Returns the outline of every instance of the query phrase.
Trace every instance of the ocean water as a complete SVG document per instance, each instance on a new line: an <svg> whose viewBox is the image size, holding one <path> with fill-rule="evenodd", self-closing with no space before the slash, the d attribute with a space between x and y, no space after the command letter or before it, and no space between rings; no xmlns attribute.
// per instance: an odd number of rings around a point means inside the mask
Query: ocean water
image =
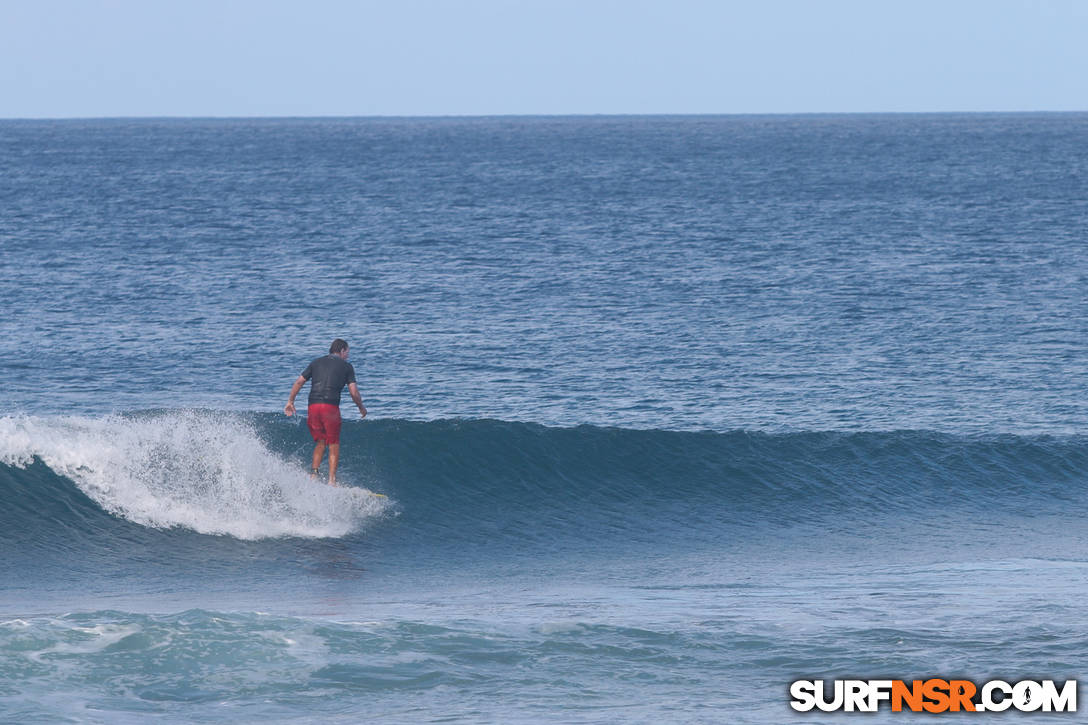
<svg viewBox="0 0 1088 725"><path fill-rule="evenodd" d="M804 715L788 707L792 680L852 678L1080 679L1088 653L1088 260L1088 114L398 119L0 121L0 688L0 723L424 722L729 723L913 721L908 713ZM339 489L308 479L309 436L301 418L281 414L293 378L337 336L348 340L369 418L346 405ZM1078 716L1036 713L1030 720L1072 722ZM942 721L1018 718L942 715Z"/></svg>

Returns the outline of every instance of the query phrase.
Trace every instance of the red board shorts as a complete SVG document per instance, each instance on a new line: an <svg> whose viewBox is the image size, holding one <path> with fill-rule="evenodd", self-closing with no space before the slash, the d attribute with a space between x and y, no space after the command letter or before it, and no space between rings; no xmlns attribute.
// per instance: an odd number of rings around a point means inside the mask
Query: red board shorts
<svg viewBox="0 0 1088 725"><path fill-rule="evenodd" d="M340 409L338 405L316 403L307 405L308 418L307 423L312 436L315 441L324 441L329 444L338 444L340 439L341 421Z"/></svg>

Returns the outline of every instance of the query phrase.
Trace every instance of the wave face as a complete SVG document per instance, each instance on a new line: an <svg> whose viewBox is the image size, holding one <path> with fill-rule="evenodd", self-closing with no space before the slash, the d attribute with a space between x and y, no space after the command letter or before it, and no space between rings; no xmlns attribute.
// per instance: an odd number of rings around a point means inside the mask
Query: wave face
<svg viewBox="0 0 1088 725"><path fill-rule="evenodd" d="M97 419L16 417L0 418L0 522L10 536L28 538L71 529L86 535L119 526L150 530L170 529L246 539L366 537L370 524L387 519L401 539L454 540L464 543L526 542L585 542L616 535L629 542L724 536L733 529L807 522L880 521L966 514L984 505L989 515L1030 516L1084 502L1083 471L1088 470L1088 441L1078 438L1005 436L971 437L921 432L828 433L682 432L581 427L565 428L486 420L346 422L343 433L342 489L315 484L305 471L311 443L304 426L275 415L162 411ZM363 488L388 493L388 498L371 497Z"/></svg>
<svg viewBox="0 0 1088 725"><path fill-rule="evenodd" d="M856 433L685 432L584 427L558 428L497 420L347 421L343 435L344 490L312 483L305 472L310 446L306 428L280 416L183 410L108 418L0 418L0 609L19 613L0 622L0 660L15 683L6 712L51 721L96 709L110 712L110 722L138 722L154 711L187 722L214 722L229 702L270 722L295 722L301 700L309 717L398 714L459 692L463 711L501 722L535 722L583 700L585 683L621 703L633 698L626 681L655 684L654 697L681 702L691 691L716 693L715 708L734 708L738 692L750 692L754 722L780 722L784 685L801 673L831 677L845 669L878 675L933 671L1004 675L1010 650L1028 673L1067 673L1065 653L1082 647L1060 623L1081 610L1084 563L1051 558L1083 550L1088 440L1072 438L974 437L913 431ZM118 688L132 693L133 720L113 716ZM1052 655L1037 646L1046 638L1058 643ZM381 500L358 491L363 486L389 495ZM597 720L576 708L567 720Z"/></svg>
<svg viewBox="0 0 1088 725"><path fill-rule="evenodd" d="M598 721L599 710L577 710L588 687L617 703L630 702L632 680L664 701L680 702L697 692L699 707L751 709L753 722L781 721L783 684L803 673L830 678L844 670L883 674L953 670L1006 677L1010 650L1026 672L1065 675L1069 652L1083 646L1060 624L1081 611L1083 562L1052 559L1083 550L1088 442L1081 438L959 436L915 431L856 433L679 432L591 427L558 428L493 420L347 421L342 434L343 489L313 483L305 472L311 444L304 426L278 415L158 411L109 418L17 417L0 420L0 611L18 613L0 622L0 663L12 677L5 713L49 722L106 710L112 722L141 722L149 711L186 721L216 721L229 703L271 722L355 714L408 723L438 698L462 697L456 709L494 721L532 722L572 707L570 720ZM132 694L119 706L118 687ZM374 499L362 486L389 495Z"/></svg>

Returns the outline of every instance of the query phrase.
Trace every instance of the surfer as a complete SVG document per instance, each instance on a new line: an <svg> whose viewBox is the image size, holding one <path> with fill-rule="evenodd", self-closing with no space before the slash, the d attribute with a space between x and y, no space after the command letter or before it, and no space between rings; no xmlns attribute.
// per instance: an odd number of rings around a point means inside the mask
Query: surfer
<svg viewBox="0 0 1088 725"><path fill-rule="evenodd" d="M308 401L308 426L315 443L312 460L311 476L316 477L327 447L329 462L329 484L335 486L339 454L339 439L341 426L340 399L343 388L347 384L350 396L364 418L368 414L357 387L354 369L347 361L350 346L343 340L338 338L332 342L328 355L314 359L294 382L284 412L290 418L296 411L293 400L306 382L312 380Z"/></svg>

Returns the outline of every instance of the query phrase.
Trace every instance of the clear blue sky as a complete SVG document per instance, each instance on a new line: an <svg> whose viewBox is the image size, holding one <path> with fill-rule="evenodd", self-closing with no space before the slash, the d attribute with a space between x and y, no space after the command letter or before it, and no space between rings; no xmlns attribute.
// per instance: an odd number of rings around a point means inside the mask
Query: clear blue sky
<svg viewBox="0 0 1088 725"><path fill-rule="evenodd" d="M851 112L1088 110L1088 0L754 0L747 2L700 0L357 0L85 0L0 0L0 117L435 115Z"/></svg>

